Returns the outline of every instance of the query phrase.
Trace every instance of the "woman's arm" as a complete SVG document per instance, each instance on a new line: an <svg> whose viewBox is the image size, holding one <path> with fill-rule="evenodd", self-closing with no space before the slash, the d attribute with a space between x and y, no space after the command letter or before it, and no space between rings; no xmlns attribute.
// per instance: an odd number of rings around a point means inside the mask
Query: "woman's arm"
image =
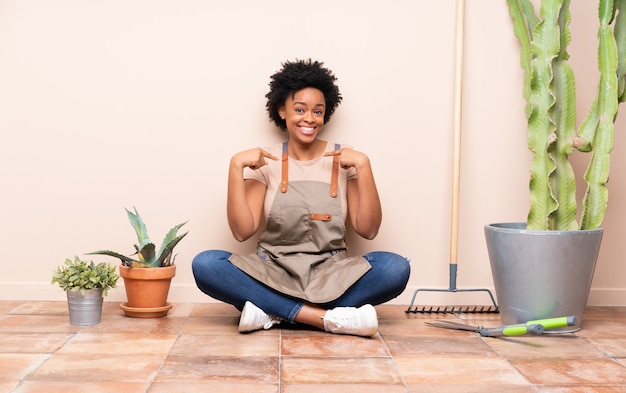
<svg viewBox="0 0 626 393"><path fill-rule="evenodd" d="M251 237L258 230L264 203L266 188L264 184L255 180L244 180L243 175L243 169L247 166L253 169L258 169L266 164L265 158L276 160L276 157L259 148L255 148L241 152L232 157L229 167L228 182L227 205L227 212L228 222L232 233L235 239L239 241L244 241Z"/></svg>
<svg viewBox="0 0 626 393"><path fill-rule="evenodd" d="M348 181L347 197L349 214L352 226L359 235L367 239L375 239L382 221L382 210L380 201L369 159L365 154L351 149L345 148L337 151L327 153L324 155L340 155L340 165L344 168L355 167L358 175L357 179Z"/></svg>

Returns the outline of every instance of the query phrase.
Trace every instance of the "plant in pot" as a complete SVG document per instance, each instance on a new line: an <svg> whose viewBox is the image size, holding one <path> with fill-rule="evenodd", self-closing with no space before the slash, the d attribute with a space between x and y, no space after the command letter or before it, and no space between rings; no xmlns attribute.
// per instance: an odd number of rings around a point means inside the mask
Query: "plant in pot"
<svg viewBox="0 0 626 393"><path fill-rule="evenodd" d="M580 329L590 289L603 231L601 227L605 215L608 198L609 155L613 147L614 125L619 103L625 99L626 0L598 0L599 27L597 34L599 79L596 96L584 120L576 127L576 96L573 69L569 66L567 47L570 42L570 0L541 0L538 15L531 0L507 0L515 34L520 44L520 63L524 71L523 96L526 100L527 134L528 146L532 153L530 185L530 207L526 223L504 223L484 226L493 277L503 323L520 323L532 319L570 315L577 316L577 325L560 331L574 331ZM576 178L569 156L576 151L592 153L584 177L587 188L579 206L576 196Z"/></svg>
<svg viewBox="0 0 626 393"><path fill-rule="evenodd" d="M74 325L92 325L100 323L102 311L103 297L108 294L108 289L115 288L119 276L115 273L116 267L104 262L96 264L92 261L81 260L77 255L74 260L66 259L63 265L57 267L53 274L51 284L57 283L67 294L70 323Z"/></svg>
<svg viewBox="0 0 626 393"><path fill-rule="evenodd" d="M178 235L178 231L186 222L177 225L170 229L158 250L153 242L149 238L146 226L135 207L134 212L125 209L130 222L136 233L138 244L134 245L135 253L129 256L109 250L101 250L88 253L88 255L105 255L119 258L122 263L119 267L120 275L123 279L127 296L127 302L120 305L125 314L130 317L147 318L166 316L172 306L167 300L171 281L176 272L175 257L173 251L176 245L186 236L188 232Z"/></svg>

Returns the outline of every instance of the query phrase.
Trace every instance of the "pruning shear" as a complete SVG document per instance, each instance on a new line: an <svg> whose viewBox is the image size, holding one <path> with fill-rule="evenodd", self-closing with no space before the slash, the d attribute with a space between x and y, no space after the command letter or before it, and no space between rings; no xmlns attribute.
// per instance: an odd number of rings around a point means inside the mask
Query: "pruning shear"
<svg viewBox="0 0 626 393"><path fill-rule="evenodd" d="M529 321L524 323L509 325L504 325L494 328L486 328L481 325L475 326L455 322L446 320L440 320L432 322L428 321L424 324L435 327L478 332L482 337L519 336L529 334L541 334L546 330L576 325L576 316L567 316L561 317Z"/></svg>

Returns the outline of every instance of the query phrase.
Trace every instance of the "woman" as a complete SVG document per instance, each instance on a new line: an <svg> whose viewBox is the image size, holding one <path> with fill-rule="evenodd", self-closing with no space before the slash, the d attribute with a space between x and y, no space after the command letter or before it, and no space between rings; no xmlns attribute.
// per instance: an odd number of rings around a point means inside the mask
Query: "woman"
<svg viewBox="0 0 626 393"><path fill-rule="evenodd" d="M266 106L271 120L289 135L288 141L268 149L254 148L235 154L230 161L228 184L227 209L228 222L234 237L239 241L245 241L256 233L262 222L266 223L259 240L256 254L241 255L219 250L206 251L195 257L192 267L198 287L209 296L231 304L242 311L239 327L240 332L268 329L282 321L304 324L334 333L367 336L375 335L378 327L377 315L373 306L395 298L405 289L410 270L408 260L394 253L375 252L360 256L347 256L345 240L345 218L348 211L352 226L361 237L372 239L378 234L382 216L380 202L368 156L353 149L319 139L320 134L342 99L333 73L320 62L308 60L283 63L283 68L272 76Z"/></svg>

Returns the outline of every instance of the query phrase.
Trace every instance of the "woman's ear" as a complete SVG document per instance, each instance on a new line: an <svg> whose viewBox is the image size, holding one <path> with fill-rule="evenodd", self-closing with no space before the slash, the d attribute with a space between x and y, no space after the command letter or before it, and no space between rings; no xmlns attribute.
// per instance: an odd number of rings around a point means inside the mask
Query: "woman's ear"
<svg viewBox="0 0 626 393"><path fill-rule="evenodd" d="M286 114L285 108L286 107L282 106L278 108L278 113L281 119L285 120Z"/></svg>

